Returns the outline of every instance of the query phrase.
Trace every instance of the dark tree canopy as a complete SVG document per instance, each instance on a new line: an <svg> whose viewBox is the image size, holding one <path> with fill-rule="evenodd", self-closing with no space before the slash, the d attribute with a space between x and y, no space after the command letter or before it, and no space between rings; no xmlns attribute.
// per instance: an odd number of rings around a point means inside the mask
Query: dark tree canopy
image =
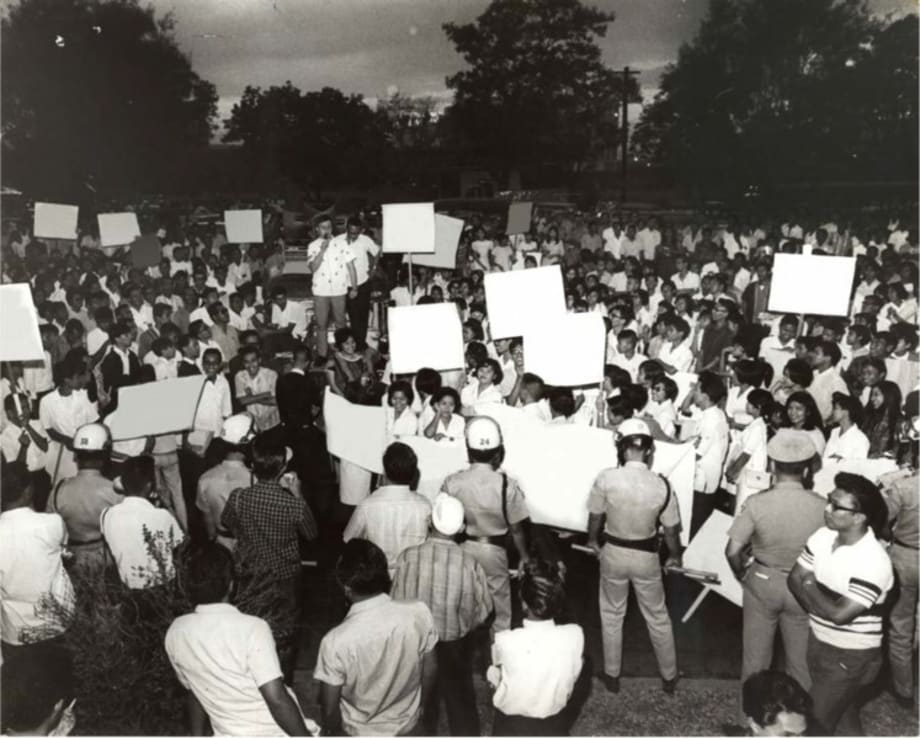
<svg viewBox="0 0 920 739"><path fill-rule="evenodd" d="M890 25L872 17L859 0L713 0L695 40L681 49L677 63L665 72L656 101L645 109L634 139L634 151L640 157L666 165L684 183L703 187L811 181L915 179L917 163L917 17L912 15Z"/></svg>
<svg viewBox="0 0 920 739"><path fill-rule="evenodd" d="M241 142L250 154L254 174L267 181L282 177L317 190L345 183L370 184L380 176L381 163L387 144L381 118L356 94L346 95L337 89L326 87L319 91L303 93L288 81L282 86L273 86L265 90L247 85L240 102L234 105L230 118L225 121L226 131L223 140L227 142Z"/></svg>
<svg viewBox="0 0 920 739"><path fill-rule="evenodd" d="M21 0L2 20L2 87L4 179L44 197L80 198L88 188L151 188L180 180L190 153L208 145L218 98L214 86L198 77L173 38L174 19L169 15L157 19L152 9L139 7L137 0Z"/></svg>
<svg viewBox="0 0 920 739"><path fill-rule="evenodd" d="M469 66L446 80L455 93L455 103L448 111L450 127L461 131L476 153L510 171L523 165L550 162L578 169L595 146L616 144L616 114L623 90L620 76L603 64L596 38L603 37L614 16L584 5L578 0L494 0L476 21L467 25L444 24L445 33ZM633 81L627 94L638 101L638 89Z"/></svg>

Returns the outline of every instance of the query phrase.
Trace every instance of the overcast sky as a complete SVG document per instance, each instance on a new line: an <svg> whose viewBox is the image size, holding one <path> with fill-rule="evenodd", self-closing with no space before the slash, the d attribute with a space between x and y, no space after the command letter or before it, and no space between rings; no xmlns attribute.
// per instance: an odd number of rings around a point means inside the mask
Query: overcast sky
<svg viewBox="0 0 920 739"><path fill-rule="evenodd" d="M440 27L446 21L462 23L473 21L488 4L488 0L151 0L158 14L173 11L177 21L176 37L199 75L217 85L222 120L248 84L265 87L288 80L304 91L330 86L372 98L385 97L393 88L412 95L432 95L449 99L444 77L460 69L462 62ZM692 39L708 5L708 0L594 0L592 5L617 14L601 44L605 63L618 69L627 64L642 71L640 81L645 97L653 93L664 65L676 59L680 44ZM906 11L916 7L915 0L869 0L875 12Z"/></svg>

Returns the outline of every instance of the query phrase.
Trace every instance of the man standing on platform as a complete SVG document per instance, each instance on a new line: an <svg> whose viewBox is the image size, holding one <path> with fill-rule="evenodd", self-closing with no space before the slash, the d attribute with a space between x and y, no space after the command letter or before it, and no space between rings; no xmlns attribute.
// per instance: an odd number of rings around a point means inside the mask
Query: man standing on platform
<svg viewBox="0 0 920 739"><path fill-rule="evenodd" d="M346 306L350 325L357 341L359 351L365 349L369 318L371 285L368 277L374 273L376 259L381 249L370 237L363 234L361 222L355 217L348 220L346 233L335 237L332 243L342 243L354 256L353 264L356 275L356 288L354 296L349 292Z"/></svg>

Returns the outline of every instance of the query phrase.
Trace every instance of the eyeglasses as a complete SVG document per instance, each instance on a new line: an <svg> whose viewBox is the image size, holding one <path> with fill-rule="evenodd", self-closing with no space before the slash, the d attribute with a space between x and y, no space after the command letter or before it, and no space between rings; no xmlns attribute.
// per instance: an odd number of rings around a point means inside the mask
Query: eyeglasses
<svg viewBox="0 0 920 739"><path fill-rule="evenodd" d="M861 512L858 509L852 508L840 505L829 498L825 507L830 507L834 511L845 511L855 513Z"/></svg>

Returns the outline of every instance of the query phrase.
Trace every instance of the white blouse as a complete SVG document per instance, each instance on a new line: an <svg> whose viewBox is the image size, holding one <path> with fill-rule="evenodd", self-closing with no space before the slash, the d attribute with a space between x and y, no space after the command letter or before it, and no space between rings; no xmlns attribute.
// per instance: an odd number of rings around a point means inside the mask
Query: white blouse
<svg viewBox="0 0 920 739"><path fill-rule="evenodd" d="M503 397L499 386L494 384L481 391L478 379L472 382L467 384L461 391L461 405L464 407L471 407L480 402L488 402L503 403Z"/></svg>
<svg viewBox="0 0 920 739"><path fill-rule="evenodd" d="M387 406L386 411L388 440L397 440L404 436L414 436L418 434L418 418L411 408L407 407L399 417L395 417L395 409Z"/></svg>

